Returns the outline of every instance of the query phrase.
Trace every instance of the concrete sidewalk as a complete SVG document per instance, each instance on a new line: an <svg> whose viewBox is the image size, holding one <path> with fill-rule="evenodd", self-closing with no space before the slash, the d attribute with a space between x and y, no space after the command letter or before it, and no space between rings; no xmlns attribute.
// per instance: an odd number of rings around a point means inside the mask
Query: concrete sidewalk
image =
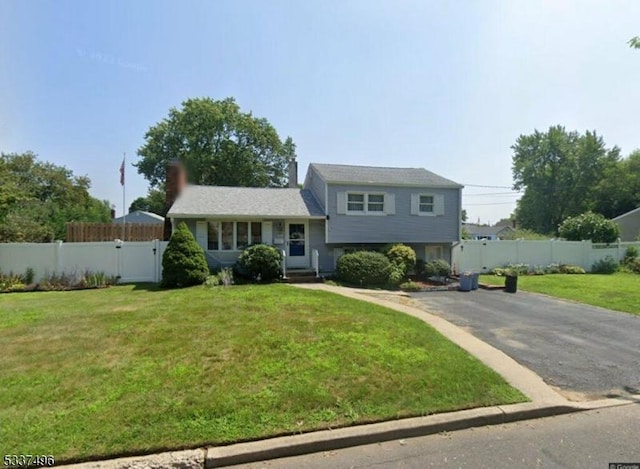
<svg viewBox="0 0 640 469"><path fill-rule="evenodd" d="M384 422L268 439L252 442L104 461L84 463L65 467L78 469L101 468L105 469L136 468L211 468L337 449L353 446L464 429L479 426L492 425L586 410L630 404L626 399L608 399L578 403L569 401L549 386L536 374L521 365L501 351L483 342L464 330L439 317L417 308L376 297L375 291L354 289L318 284L299 284L291 287L326 291L386 307L415 317L434 327L437 331L499 373L509 383L531 399L529 403L487 407ZM394 293L384 291L384 295Z"/></svg>

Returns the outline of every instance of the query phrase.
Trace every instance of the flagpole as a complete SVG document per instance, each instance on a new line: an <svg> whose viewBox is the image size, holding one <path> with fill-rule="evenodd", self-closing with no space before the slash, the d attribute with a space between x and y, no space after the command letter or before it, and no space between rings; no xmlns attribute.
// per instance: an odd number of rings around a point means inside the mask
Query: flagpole
<svg viewBox="0 0 640 469"><path fill-rule="evenodd" d="M127 152L123 152L123 164L122 162L123 167L122 178L123 200L123 212L122 241L126 241L125 236L126 238L126 211L125 192L126 182L125 175L126 153Z"/></svg>

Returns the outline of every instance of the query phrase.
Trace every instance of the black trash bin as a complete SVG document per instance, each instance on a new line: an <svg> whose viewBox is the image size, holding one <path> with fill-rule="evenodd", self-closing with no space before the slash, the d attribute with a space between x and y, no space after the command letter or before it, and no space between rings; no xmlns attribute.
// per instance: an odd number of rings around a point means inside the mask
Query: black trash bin
<svg viewBox="0 0 640 469"><path fill-rule="evenodd" d="M510 293L516 293L517 291L517 284L518 276L516 275L507 275L505 278L505 286L504 291Z"/></svg>

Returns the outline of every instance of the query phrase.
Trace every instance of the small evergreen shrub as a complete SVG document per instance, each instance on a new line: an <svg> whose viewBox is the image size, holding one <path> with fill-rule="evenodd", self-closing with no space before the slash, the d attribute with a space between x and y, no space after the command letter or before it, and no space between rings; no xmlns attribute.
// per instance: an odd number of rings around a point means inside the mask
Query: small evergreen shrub
<svg viewBox="0 0 640 469"><path fill-rule="evenodd" d="M451 268L448 262L443 259L437 259L425 263L424 273L428 277L445 277L449 275L451 271Z"/></svg>
<svg viewBox="0 0 640 469"><path fill-rule="evenodd" d="M194 285L203 284L209 275L209 270L204 253L185 223L181 222L171 237L162 259L163 273L161 286L165 288L187 287Z"/></svg>
<svg viewBox="0 0 640 469"><path fill-rule="evenodd" d="M401 243L390 246L386 251L385 249L385 254L392 264L403 267L404 275L410 272L415 268L416 262L416 253L412 248Z"/></svg>
<svg viewBox="0 0 640 469"><path fill-rule="evenodd" d="M619 267L619 263L611 256L606 256L606 257L596 262L592 265L591 272L601 274L612 274L616 272Z"/></svg>
<svg viewBox="0 0 640 469"><path fill-rule="evenodd" d="M282 256L280 251L273 246L262 244L256 244L246 248L241 254L238 260L236 272L246 276L252 281L269 282L278 279L282 276Z"/></svg>
<svg viewBox="0 0 640 469"><path fill-rule="evenodd" d="M337 274L339 279L354 285L369 286L375 286L384 285L389 282L391 271L391 264L388 258L383 254L378 252L364 251L359 251L352 253L344 254L338 259L337 266Z"/></svg>

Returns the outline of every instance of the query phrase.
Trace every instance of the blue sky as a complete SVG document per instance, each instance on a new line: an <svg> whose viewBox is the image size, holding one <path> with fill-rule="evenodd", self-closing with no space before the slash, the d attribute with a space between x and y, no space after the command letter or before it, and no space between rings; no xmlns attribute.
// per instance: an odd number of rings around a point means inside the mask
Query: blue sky
<svg viewBox="0 0 640 469"><path fill-rule="evenodd" d="M239 1L44 1L5 0L0 3L0 152L34 151L42 158L91 177L93 196L112 201L121 213L122 197L118 170L124 151L132 163L147 129L167 115L168 110L190 97L235 97L243 110L268 119L283 137L291 136L297 144L302 179L309 162L424 167L460 183L490 186L511 186L511 147L518 135L557 124L582 131L595 128L609 145L619 145L625 155L640 146L638 111L640 105L640 52L627 47L628 38L640 34L640 3L636 0L583 0L349 1ZM473 221L494 222L514 210L515 194L477 195L509 190L468 186L462 203ZM127 204L147 191L147 182L129 166L127 170Z"/></svg>

